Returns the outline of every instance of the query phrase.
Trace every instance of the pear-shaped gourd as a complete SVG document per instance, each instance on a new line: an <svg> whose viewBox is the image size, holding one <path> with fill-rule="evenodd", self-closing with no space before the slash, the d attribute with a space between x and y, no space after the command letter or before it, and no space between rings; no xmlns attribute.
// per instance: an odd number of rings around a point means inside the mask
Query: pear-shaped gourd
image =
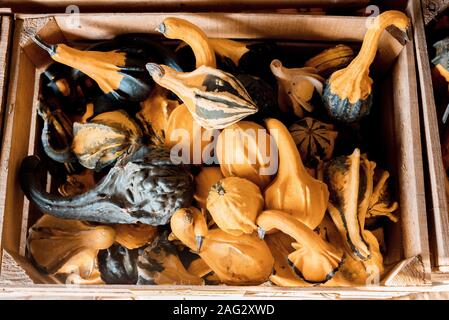
<svg viewBox="0 0 449 320"><path fill-rule="evenodd" d="M195 120L201 126L207 129L221 129L233 124L247 116L256 113L258 109L241 83L232 75L224 72L220 70L205 66L201 66L194 71L189 73L178 72L167 66L152 63L148 63L147 68L154 81L161 86L172 91L182 100L189 110Z"/></svg>
<svg viewBox="0 0 449 320"><path fill-rule="evenodd" d="M227 177L217 182L211 188L207 200L207 208L218 227L224 231L233 235L250 234L256 231L257 227L255 223L257 215L263 210L264 200L260 191L259 187L250 181L242 178L234 177Z"/></svg>
<svg viewBox="0 0 449 320"><path fill-rule="evenodd" d="M95 272L97 264L97 255L99 250L109 248L114 242L115 236L115 232L113 228L106 226L94 226L82 221L61 219L48 215L43 215L30 229L27 244L30 255L39 268L50 274L59 273L68 274L75 272L79 274L82 279L90 279Z"/></svg>
<svg viewBox="0 0 449 320"><path fill-rule="evenodd" d="M204 261L216 274L222 282L231 285L257 285L267 281L272 271L274 260L268 247L264 241L258 238L256 233L250 234L244 234L240 236L234 236L219 229L206 230L206 234L203 237L202 245L198 253ZM192 250L198 250L196 232L199 224L203 230L206 225L205 218L198 209L192 207L178 210L173 216L170 223L172 231L178 239Z"/></svg>
<svg viewBox="0 0 449 320"><path fill-rule="evenodd" d="M205 33L197 26L186 20L174 17L168 17L158 26L156 30L162 33L166 37L170 39L178 39L184 41L192 48L196 61L196 68L204 65L215 68L216 66L215 54Z"/></svg>
<svg viewBox="0 0 449 320"><path fill-rule="evenodd" d="M277 172L277 150L274 142L263 127L253 122L245 121L241 121L224 129L218 137L216 148L216 153L222 172L225 177L235 176L249 180L259 186L262 190L271 182L272 178Z"/></svg>
<svg viewBox="0 0 449 320"><path fill-rule="evenodd" d="M393 25L400 29L405 31L409 24L409 20L404 13L398 11L390 10L382 13L374 19L365 35L361 50L358 54L346 68L337 71L333 73L326 83L323 96L324 105L329 115L335 119L344 122L350 123L359 120L370 113L373 101L372 88L373 81L369 76L369 68L375 58L380 38L382 33L388 26Z"/></svg>
<svg viewBox="0 0 449 320"><path fill-rule="evenodd" d="M146 62L141 56L120 50L115 50L106 52L98 51L85 51L76 49L63 44L50 45L45 43L40 37L34 35L33 39L39 46L48 52L53 60L79 70L94 80L102 91L106 94L119 100L136 101L142 101L146 99L150 93L152 86L152 82L146 73L144 67Z"/></svg>
<svg viewBox="0 0 449 320"><path fill-rule="evenodd" d="M280 210L288 213L300 221L313 230L319 225L324 216L326 210L329 197L329 192L327 186L322 182L313 178L309 173L303 164L295 143L287 128L279 121L275 119L266 119L266 126L277 145L279 156L279 165L278 172L272 183L264 190L265 205L266 209Z"/></svg>
<svg viewBox="0 0 449 320"><path fill-rule="evenodd" d="M296 241L291 244L295 250L288 255L288 260L295 273L302 279L310 283L324 283L331 279L339 269L344 260L344 251L338 248L325 241L311 229L304 224L287 213L274 210L269 210L261 213L257 219L257 223L262 233L278 230L291 236Z"/></svg>
<svg viewBox="0 0 449 320"><path fill-rule="evenodd" d="M278 82L278 97L279 107L286 112L293 108L294 113L301 118L303 117L305 111L312 112L315 107L312 103L312 98L318 94L320 98L322 96L324 79L317 73L316 69L308 67L304 68L293 68L291 69L284 67L280 61L276 59L271 62L270 66L271 70Z"/></svg>

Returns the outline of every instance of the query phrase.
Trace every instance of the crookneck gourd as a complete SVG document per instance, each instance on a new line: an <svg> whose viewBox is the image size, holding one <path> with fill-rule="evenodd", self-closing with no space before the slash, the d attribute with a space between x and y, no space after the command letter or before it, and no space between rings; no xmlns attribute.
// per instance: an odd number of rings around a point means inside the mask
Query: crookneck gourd
<svg viewBox="0 0 449 320"><path fill-rule="evenodd" d="M284 112L288 112L291 108L297 116L301 118L303 117L305 111L312 112L315 108L312 99L317 98L315 100L320 101L323 93L323 87L324 79L317 73L316 69L307 67L305 68L294 68L290 69L283 66L280 60L275 59L271 62L270 67L272 72L276 78L278 83L278 100L279 106Z"/></svg>
<svg viewBox="0 0 449 320"><path fill-rule="evenodd" d="M209 43L209 40L204 32L197 26L183 19L172 17L168 17L158 26L156 30L162 33L166 37L170 39L178 39L187 43L192 49L195 56L196 64L196 68L204 65L215 68L216 66L215 54L213 49Z"/></svg>
<svg viewBox="0 0 449 320"><path fill-rule="evenodd" d="M224 72L220 70L205 66L201 66L194 71L189 73L178 72L165 65L160 65L152 63L148 63L147 68L154 81L161 86L174 92L185 104L198 124L207 129L221 129L233 124L247 116L256 113L258 109L241 83L232 75Z"/></svg>
<svg viewBox="0 0 449 320"><path fill-rule="evenodd" d="M73 197L61 197L47 193L39 178L45 168L36 155L25 158L20 169L20 178L22 189L29 199L43 212L62 218L111 223L126 223L130 224L139 222L152 225L162 225L167 223L174 212L179 208L189 206L193 196L193 180L190 173L186 167L173 164L169 150L156 147L147 148L143 147L134 153L123 158L115 164L96 186L87 192Z"/></svg>
<svg viewBox="0 0 449 320"><path fill-rule="evenodd" d="M265 205L266 209L280 210L289 213L313 230L319 225L326 211L329 196L329 192L326 184L313 178L309 173L303 164L295 143L287 128L279 121L275 119L267 119L265 123L278 148L279 160L278 172L272 183L264 190Z"/></svg>
<svg viewBox="0 0 449 320"><path fill-rule="evenodd" d="M331 197L329 198L328 210L343 239L348 252L357 260L366 260L370 258L371 252L368 244L363 235L363 230L371 196L373 192L373 180L375 163L368 160L365 156L361 157L359 148L355 150L351 156L341 156L333 159L326 165L324 173L324 180L328 185Z"/></svg>
<svg viewBox="0 0 449 320"><path fill-rule="evenodd" d="M210 190L213 185L224 177L219 167L202 167L200 172L195 178L195 192L194 197L198 204L200 208L206 208L206 204L208 195Z"/></svg>
<svg viewBox="0 0 449 320"><path fill-rule="evenodd" d="M67 117L61 109L57 109L53 111L44 103L39 103L38 112L44 122L41 136L41 140L43 148L48 157L55 161L62 163L70 163L76 161L76 157L71 149L71 144L73 139L72 124L71 120Z"/></svg>
<svg viewBox="0 0 449 320"><path fill-rule="evenodd" d="M276 147L263 127L253 122L245 121L240 121L222 130L218 137L216 148L216 153L222 172L225 177L235 176L249 180L259 186L263 190L271 181L277 170L277 158Z"/></svg>
<svg viewBox="0 0 449 320"><path fill-rule="evenodd" d="M239 236L234 236L217 228L208 230L203 240L202 245L198 253L207 265L212 269L222 282L231 285L257 285L267 281L272 271L274 260L268 247L265 242L258 237L256 233L250 234L243 234ZM171 220L171 229L178 239L191 249L197 251L196 230L198 224L204 226L206 223L204 217L198 209L191 207L192 208L180 209L174 214Z"/></svg>
<svg viewBox="0 0 449 320"><path fill-rule="evenodd" d="M166 233L162 233L149 245L143 249L137 260L138 279L137 284L141 285L154 284L163 285L161 284L172 285L203 285L204 281L201 277L191 274L184 267L180 259L175 245L168 241Z"/></svg>
<svg viewBox="0 0 449 320"><path fill-rule="evenodd" d="M183 162L183 163L194 164L212 164L214 159L213 156L213 147L219 132L218 130L212 130L201 127L194 119L188 108L185 104L180 104L170 115L166 128L165 145L171 149L172 153L179 155Z"/></svg>
<svg viewBox="0 0 449 320"><path fill-rule="evenodd" d="M146 99L150 93L153 83L145 71L145 63L149 61L138 55L122 50L114 50L106 52L98 51L84 51L73 48L63 44L49 45L36 35L32 38L39 46L48 52L53 60L79 70L94 80L105 94L119 100L138 101L142 101Z"/></svg>
<svg viewBox="0 0 449 320"><path fill-rule="evenodd" d="M278 230L291 236L296 241L291 244L295 251L288 255L288 262L298 276L307 282L315 284L325 283L333 277L340 267L344 260L344 251L325 241L311 229L303 223L287 213L275 210L269 210L261 213L257 219L257 224L259 228L259 233L262 235L267 232Z"/></svg>
<svg viewBox="0 0 449 320"><path fill-rule="evenodd" d="M234 177L228 177L216 182L211 188L207 200L207 208L218 227L224 231L233 235L238 236L242 234L250 234L256 231L257 227L255 223L258 214L263 210L264 204L264 200L260 191L259 187L250 181L242 178Z"/></svg>
<svg viewBox="0 0 449 320"><path fill-rule="evenodd" d="M324 50L324 51L308 60L305 64L305 67L310 67L315 68L320 75L325 78L329 77L332 73L345 67L352 61L354 57L354 53L352 49L345 45L341 44L334 47Z"/></svg>
<svg viewBox="0 0 449 320"><path fill-rule="evenodd" d="M269 65L276 55L276 45L273 43L263 42L265 43L256 43L248 44L228 39L209 38L209 43L215 52L222 60L224 65L234 73L247 74L259 77L267 81L272 77L269 69Z"/></svg>
<svg viewBox="0 0 449 320"><path fill-rule="evenodd" d="M445 78L448 83L449 81L449 37L437 42L432 46L435 48L436 52L435 58L432 61L439 73Z"/></svg>
<svg viewBox="0 0 449 320"><path fill-rule="evenodd" d="M116 235L115 241L122 246L128 249L136 249L141 247L148 243L151 243L156 236L158 229L157 227L149 225L137 223L138 224L115 224L110 226L114 228Z"/></svg>
<svg viewBox="0 0 449 320"><path fill-rule="evenodd" d="M405 31L409 24L409 20L406 15L401 12L392 10L384 12L375 18L365 35L363 43L359 53L346 68L337 71L333 73L326 83L323 96L324 105L329 115L337 120L349 123L359 120L369 114L373 102L372 87L373 80L369 76L369 69L375 57L382 32L389 26L393 25L400 29Z"/></svg>
<svg viewBox="0 0 449 320"><path fill-rule="evenodd" d="M142 131L135 121L123 110L114 111L103 113L95 117L88 123L74 123L73 130L74 136L72 145L72 149L81 164L86 168L99 170L115 162L118 158L126 153L130 153L139 148L142 143Z"/></svg>
<svg viewBox="0 0 449 320"><path fill-rule="evenodd" d="M82 279L89 279L95 271L97 266L97 255L99 250L108 248L114 243L115 235L115 230L107 226L97 226L81 221L61 219L45 214L30 228L27 243L28 250L33 260L39 268L49 274L59 273L68 274L73 272L78 274Z"/></svg>
<svg viewBox="0 0 449 320"><path fill-rule="evenodd" d="M170 115L179 105L178 101L167 98L168 90L156 85L151 94L145 101L141 102L141 110L136 114L136 118L142 123L145 134L150 136L153 143L162 145L165 143L166 131Z"/></svg>
<svg viewBox="0 0 449 320"><path fill-rule="evenodd" d="M338 132L334 131L334 125L324 123L309 117L302 119L290 126L289 130L296 144L301 156L301 158L306 164L316 160L317 157L322 160L330 160L332 156Z"/></svg>

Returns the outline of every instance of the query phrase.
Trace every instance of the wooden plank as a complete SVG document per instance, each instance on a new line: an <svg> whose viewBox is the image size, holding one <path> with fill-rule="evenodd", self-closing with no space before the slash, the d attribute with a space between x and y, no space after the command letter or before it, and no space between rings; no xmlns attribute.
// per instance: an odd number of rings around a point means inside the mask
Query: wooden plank
<svg viewBox="0 0 449 320"><path fill-rule="evenodd" d="M12 34L11 36L12 28L12 17L5 15L0 17L0 142L2 134L4 113L6 101L6 89L7 89L9 58L11 42ZM0 233L1 236L1 230Z"/></svg>
<svg viewBox="0 0 449 320"><path fill-rule="evenodd" d="M424 21L426 25L429 23L445 10L449 8L449 0L421 0L422 4L422 8L424 19Z"/></svg>
<svg viewBox="0 0 449 320"><path fill-rule="evenodd" d="M440 138L437 115L432 83L431 68L429 60L425 33L424 22L422 18L421 9L419 5L415 3L414 8L415 25L414 36L416 52L416 59L419 72L419 78L422 107L422 116L424 137L426 144L427 165L429 192L428 202L429 214L429 231L431 243L432 259L433 266L438 270L449 267L449 218L447 200L447 196L445 190L445 178L446 174L443 165L442 159Z"/></svg>

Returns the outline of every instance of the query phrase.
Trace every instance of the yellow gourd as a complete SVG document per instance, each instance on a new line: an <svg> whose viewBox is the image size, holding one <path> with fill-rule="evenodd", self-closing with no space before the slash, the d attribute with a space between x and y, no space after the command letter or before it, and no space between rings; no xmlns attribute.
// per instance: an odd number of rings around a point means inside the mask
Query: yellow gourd
<svg viewBox="0 0 449 320"><path fill-rule="evenodd" d="M268 119L265 122L270 134L276 143L279 154L279 166L277 175L271 184L264 190L265 205L266 209L280 210L290 214L313 230L319 225L323 218L326 210L329 197L329 192L327 186L322 182L313 178L306 169L302 161L294 141L287 128L279 121L275 119Z"/></svg>

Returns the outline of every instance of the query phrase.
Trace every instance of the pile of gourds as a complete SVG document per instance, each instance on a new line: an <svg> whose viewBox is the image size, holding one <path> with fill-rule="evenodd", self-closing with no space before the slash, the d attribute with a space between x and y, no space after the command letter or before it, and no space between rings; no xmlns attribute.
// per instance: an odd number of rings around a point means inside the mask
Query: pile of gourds
<svg viewBox="0 0 449 320"><path fill-rule="evenodd" d="M42 156L28 156L22 163L19 176L24 193L44 214L29 230L27 249L30 258L40 270L72 283L91 284L209 284L254 285L270 282L280 286L332 285L361 285L383 274L383 227L387 218L396 222L397 204L390 195L387 171L380 169L359 149L360 119L368 114L373 100L369 67L375 56L380 35L389 24L406 29L409 19L399 11L389 11L380 15L367 33L360 52L355 58L351 47L340 45L326 50L311 58L300 69L283 66L283 56L275 43L246 44L228 39L211 39L197 26L179 18L166 18L157 29L167 38L182 41L176 50L154 41L146 34L129 34L79 50L63 44L49 45L37 36L33 39L56 61L42 74L38 110L43 122L41 134ZM52 177L50 193L42 182L47 170Z"/></svg>

